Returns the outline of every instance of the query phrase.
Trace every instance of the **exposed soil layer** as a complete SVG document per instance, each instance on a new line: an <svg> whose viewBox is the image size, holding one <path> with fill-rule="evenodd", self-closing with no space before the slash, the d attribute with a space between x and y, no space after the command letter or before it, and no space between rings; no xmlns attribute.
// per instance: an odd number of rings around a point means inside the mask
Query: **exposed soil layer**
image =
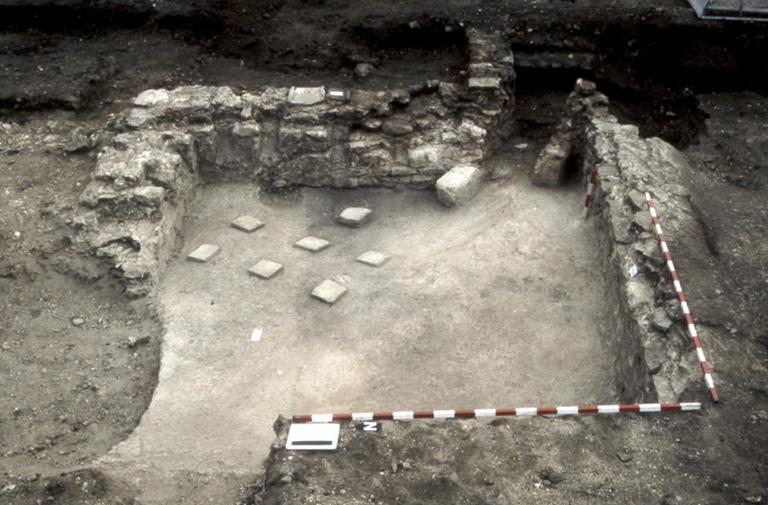
<svg viewBox="0 0 768 505"><path fill-rule="evenodd" d="M4 124L0 153L0 253L0 372L5 387L0 402L0 470L6 477L23 479L89 463L132 431L153 393L159 359L160 326L146 302L130 304L107 277L95 259L82 254L72 244L73 230L70 226L77 204L77 197L93 169L86 133L94 126L86 122L72 123L66 115L51 115L49 121L32 121L24 126Z"/></svg>
<svg viewBox="0 0 768 505"><path fill-rule="evenodd" d="M195 83L249 87L258 84L350 84L356 62L372 63L376 67L369 78L354 83L356 87L388 85L401 86L428 78L453 78L465 57L462 36L464 27L473 25L502 32L518 56L522 87L539 79L533 74L543 71L554 75L547 80L569 89L575 74L596 79L627 117L640 124L647 134L661 135L676 144L686 145L701 131L703 116L693 95L711 90L750 90L766 92L767 66L753 64L768 59L765 31L761 24L727 24L699 21L684 1L668 0L647 6L627 1L529 3L521 0L510 2L404 2L284 1L151 2L135 1L74 2L50 0L36 3L9 1L0 6L0 18L6 28L0 62L3 73L0 103L3 108L31 110L49 107L100 110L148 88Z"/></svg>
<svg viewBox="0 0 768 505"><path fill-rule="evenodd" d="M746 496L760 496L761 475L753 470L736 474L718 468L718 461L730 452L718 438L716 426L723 421L717 413L705 412L671 418L645 418L634 416L614 418L500 419L491 422L471 421L385 423L381 432L364 432L351 425L342 426L339 450L332 453L295 453L276 447L269 458L262 488L254 494L254 502L267 504L428 503L502 504L508 503L581 504L605 503L614 504L638 503L661 504L689 503L730 504L743 502ZM279 421L275 424L280 440L284 441L287 426Z"/></svg>
<svg viewBox="0 0 768 505"><path fill-rule="evenodd" d="M92 471L71 472L97 459L133 430L149 401L156 381L161 329L150 306L126 303L96 261L70 245L75 204L94 166L93 147L100 144L99 129L139 91L185 84L228 85L245 90L257 85L351 85L360 88L403 87L429 78L454 79L467 58L462 29L473 25L502 32L517 56L518 128L508 147L545 138L559 119L559 109L576 76L594 77L621 119L638 123L643 134L659 135L683 148L693 167L688 183L693 206L708 237L709 250L688 250L683 242L675 243L674 257L696 309L696 317L723 336L711 342L723 405L693 416L596 420L539 420L475 426L472 422L386 429L384 435L344 433L344 458L314 456L281 466L290 455L278 450L272 457L263 495L252 491L243 503L266 502L371 502L463 500L468 503L528 501L590 503L764 502L768 489L766 461L768 410L766 240L766 94L768 50L765 25L698 21L684 1L639 2L619 0L561 2L497 1L234 1L4 0L0 2L0 128L0 372L6 393L0 400L0 502L25 505L35 503L131 503L137 492ZM180 473L157 497L167 504L238 500L242 478ZM354 66L360 62L374 64L374 72L364 80L354 78ZM718 293L709 287L713 275L726 287Z"/></svg>

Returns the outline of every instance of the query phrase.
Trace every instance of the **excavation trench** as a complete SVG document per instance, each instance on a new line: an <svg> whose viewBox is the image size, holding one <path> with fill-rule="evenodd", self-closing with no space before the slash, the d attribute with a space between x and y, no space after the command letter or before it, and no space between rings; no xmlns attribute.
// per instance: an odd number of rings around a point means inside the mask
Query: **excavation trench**
<svg viewBox="0 0 768 505"><path fill-rule="evenodd" d="M214 184L203 187L192 204L179 258L170 263L157 292L166 327L159 384L151 406L131 438L113 452L113 457L148 461L170 470L256 470L274 438L271 425L277 415L311 411L504 407L508 406L612 402L630 395L627 385L617 383L617 366L637 368L637 361L624 362L613 355L622 344L610 345L619 312L596 247L597 228L574 217L582 198L577 184L555 191L533 187L521 173L507 180L488 184L469 207L447 212L429 193L418 191L305 189L287 196L267 195L246 184ZM375 219L359 230L340 226L333 221L340 209L364 204L375 212ZM311 298L308 292L325 278L344 284L349 292L332 307ZM282 263L285 270L269 281L250 277L246 270L262 258ZM217 244L223 251L207 264L189 263L184 256L201 243ZM330 248L315 254L292 247L294 242L309 234L331 241ZM234 217L250 213L267 224L249 235L229 226ZM354 261L357 256L370 249L393 255L378 269ZM515 163L508 155L487 162L493 164ZM262 331L260 341L250 339L254 328Z"/></svg>
<svg viewBox="0 0 768 505"><path fill-rule="evenodd" d="M185 471L246 473L258 471L274 437L272 424L277 415L319 411L441 409L587 404L659 400L647 359L646 319L629 298L624 254L617 246L614 210L601 192L595 220L581 220L584 166L607 161L589 143L571 158L569 183L555 188L540 188L528 181L537 156L533 147L500 149L512 128L514 77L511 61L491 37L469 32L468 83L435 82L383 92L326 88L265 88L241 95L230 89L197 86L142 92L123 117L123 129L101 153L92 181L80 200L103 225L86 239L124 283L129 297L156 293L166 329L159 380L151 405L134 433L103 459L119 468L151 467L169 472ZM441 207L428 189L451 165L477 163L486 174L507 174L487 181L471 204L451 211ZM346 286L348 293L332 307L310 297L311 289L326 278ZM349 206L368 206L376 217L360 229L337 225L337 213ZM285 269L269 281L248 276L248 269L263 258L280 263ZM222 251L206 264L188 262L185 256L203 243L217 245ZM250 234L231 227L231 222L244 214L259 218L266 226ZM328 249L312 254L292 244L309 235L330 241ZM370 249L392 255L388 262L376 269L354 260ZM682 389L666 388L662 401L676 400Z"/></svg>
<svg viewBox="0 0 768 505"><path fill-rule="evenodd" d="M601 219L581 220L583 189L577 177L558 189L533 186L527 177L536 158L533 150L505 150L489 157L479 166L488 173L509 173L507 177L487 182L469 206L449 210L439 205L432 192L409 189L366 188L350 189L304 188L273 194L252 183L222 182L218 176L189 193L183 230L176 244L178 254L167 262L155 288L166 329L159 382L151 405L135 432L107 456L106 462L127 466L151 464L168 472L257 472L274 438L272 424L277 416L304 412L497 407L604 403L657 400L623 288L624 280L611 260L614 243ZM349 292L332 307L310 297L311 289L326 278L344 285ZM349 205L372 208L375 218L360 229L339 226L335 217ZM248 269L261 259L276 261L285 269L269 281L249 276ZM187 261L186 255L203 243L219 246L222 251L205 265ZM309 235L329 240L329 248L314 254L297 248L292 244ZM244 214L259 218L266 226L250 234L236 229L230 223ZM356 257L372 249L393 257L376 269L355 261ZM221 170L198 153L201 175Z"/></svg>

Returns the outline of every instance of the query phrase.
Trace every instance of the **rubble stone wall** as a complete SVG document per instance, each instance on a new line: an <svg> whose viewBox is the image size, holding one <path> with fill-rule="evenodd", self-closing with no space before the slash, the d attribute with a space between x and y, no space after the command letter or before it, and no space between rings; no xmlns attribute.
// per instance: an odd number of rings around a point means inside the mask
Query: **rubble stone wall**
<svg viewBox="0 0 768 505"><path fill-rule="evenodd" d="M269 88L238 94L226 87L189 86L170 90L149 90L139 95L126 115L124 124L129 129L182 128L195 137L200 161L201 175L207 180L254 180L274 189L297 185L332 187L385 186L427 186L456 164L476 163L485 158L509 121L512 111L514 74L512 57L494 37L470 29L467 34L470 59L464 84L433 80L408 89L391 89L378 91L313 88Z"/></svg>
<svg viewBox="0 0 768 505"><path fill-rule="evenodd" d="M671 402L701 398L704 387L695 352L685 331L681 309L651 226L651 218L646 206L644 192L651 192L668 235L704 244L698 223L693 219L687 192L682 183L681 175L688 165L684 157L670 145L658 138L641 138L636 126L619 124L616 118L604 109L593 111L586 125L585 168L597 167L598 174L592 211L601 230L598 248L608 267L606 271L616 291L614 298L617 302L607 333L610 337L606 343L615 357L618 384L622 385L621 399L625 401L656 401ZM629 269L638 267L634 276Z"/></svg>
<svg viewBox="0 0 768 505"><path fill-rule="evenodd" d="M266 87L239 93L228 87L184 86L172 90L154 89L140 93L114 126L114 137L101 148L92 179L80 198L83 210L76 226L82 230L81 238L94 255L104 259L131 297L149 294L169 255L197 183L215 181L251 181L272 190L295 186L352 188L362 186L427 187L455 165L481 162L511 126L515 74L512 57L498 36L470 29L466 33L470 59L461 83L432 80L411 88L382 90Z"/></svg>

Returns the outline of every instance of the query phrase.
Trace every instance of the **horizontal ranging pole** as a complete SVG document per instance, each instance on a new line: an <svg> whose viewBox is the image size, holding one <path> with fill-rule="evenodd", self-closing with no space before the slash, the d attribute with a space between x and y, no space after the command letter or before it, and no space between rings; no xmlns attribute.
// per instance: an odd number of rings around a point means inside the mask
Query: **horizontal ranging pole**
<svg viewBox="0 0 768 505"><path fill-rule="evenodd" d="M691 313L664 234L655 206L650 193L646 192L645 196L647 204L652 220L652 225L657 236L659 246L671 276L673 284L686 324L688 334L694 346L703 376L711 398L715 402L719 402L719 396L715 386L713 378L711 374L711 367L707 361L698 332L694 323L693 317Z"/></svg>
<svg viewBox="0 0 768 505"><path fill-rule="evenodd" d="M408 421L418 419L464 419L488 417L523 416L544 416L548 415L557 416L633 413L647 413L697 411L701 409L701 404L697 402L682 403L658 403L616 404L585 406L529 407L517 408L446 410L400 411L345 413L305 414L293 416L293 422L300 423L312 422L317 423L395 420L393 421Z"/></svg>

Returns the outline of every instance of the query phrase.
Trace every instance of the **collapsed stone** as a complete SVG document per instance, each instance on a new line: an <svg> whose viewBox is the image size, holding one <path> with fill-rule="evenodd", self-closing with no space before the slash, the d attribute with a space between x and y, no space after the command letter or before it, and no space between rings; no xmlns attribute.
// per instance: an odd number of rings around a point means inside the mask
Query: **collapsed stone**
<svg viewBox="0 0 768 505"><path fill-rule="evenodd" d="M471 165L457 165L437 180L436 184L437 196L438 200L444 205L448 207L452 207L464 204L476 194L480 187L482 178L482 174L478 167Z"/></svg>

